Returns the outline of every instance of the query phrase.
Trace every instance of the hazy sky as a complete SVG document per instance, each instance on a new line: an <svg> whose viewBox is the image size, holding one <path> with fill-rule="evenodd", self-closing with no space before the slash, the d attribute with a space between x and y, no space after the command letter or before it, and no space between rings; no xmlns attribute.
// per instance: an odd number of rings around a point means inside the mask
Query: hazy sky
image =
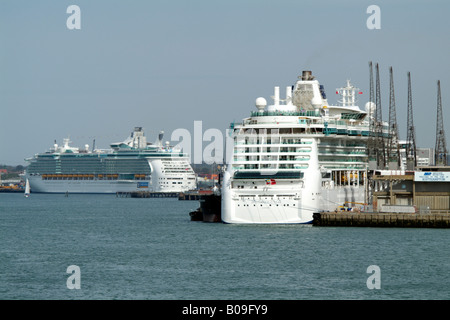
<svg viewBox="0 0 450 320"><path fill-rule="evenodd" d="M369 97L368 61L380 64L383 119L388 120L389 92L389 65L394 69L397 115L401 139L406 139L407 85L407 72L411 71L414 117L418 147L435 147L437 80L441 80L441 85L445 123L450 123L450 37L449 0L427 1L399 0L393 1L331 0L313 1L261 0L120 1L102 0L40 1L0 0L0 164L25 164L24 159L51 147L55 138L59 143L69 135L73 146L91 145L95 137L97 147L107 148L109 143L124 140L136 125L144 127L148 140L155 140L159 131L164 129L166 141L175 129L184 128L193 132L194 121L203 120L203 129L216 128L225 131L231 122L239 121L255 109L254 100L261 95L270 102L274 86L280 86L283 99L285 87L294 83L303 70L310 70L325 87L330 105L336 103L335 89L344 85L347 78L364 92L359 101L363 108ZM66 25L68 5L77 4L81 10L81 30L69 30ZM366 27L368 5L374 4L381 8L381 30L371 30ZM446 140L450 143L450 126L446 125Z"/></svg>

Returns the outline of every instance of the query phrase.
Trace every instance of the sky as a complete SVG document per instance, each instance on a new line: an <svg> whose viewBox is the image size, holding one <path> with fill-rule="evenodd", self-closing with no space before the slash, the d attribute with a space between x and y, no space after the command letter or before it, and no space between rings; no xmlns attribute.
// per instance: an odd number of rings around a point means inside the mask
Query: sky
<svg viewBox="0 0 450 320"><path fill-rule="evenodd" d="M239 122L255 110L255 98L263 96L269 103L275 86L279 86L283 98L284 88L295 83L302 70L310 70L324 87L330 104L337 104L336 89L345 85L347 78L364 93L358 97L362 109L369 98L369 60L380 65L382 119L388 120L389 96L389 66L394 70L397 118L401 139L406 139L407 105L407 72L411 72L414 119L417 147L435 148L436 133L437 80L441 81L442 100L446 140L450 144L450 91L450 36L449 1L383 0L312 1L274 0L192 0L188 1L60 0L0 0L0 164L26 165L25 159L52 147L55 139L60 145L63 138L70 137L73 146L92 145L94 138L97 148L108 148L110 143L124 140L136 126L143 127L148 140L154 141L161 130L165 132L164 140L169 140L173 131L182 128L194 133L194 121L202 121L203 131L213 127L224 132L232 122ZM72 15L66 10L71 4L80 7L80 29L69 29L66 22ZM367 21L373 13L366 13L370 4L380 7L380 29L368 29Z"/></svg>

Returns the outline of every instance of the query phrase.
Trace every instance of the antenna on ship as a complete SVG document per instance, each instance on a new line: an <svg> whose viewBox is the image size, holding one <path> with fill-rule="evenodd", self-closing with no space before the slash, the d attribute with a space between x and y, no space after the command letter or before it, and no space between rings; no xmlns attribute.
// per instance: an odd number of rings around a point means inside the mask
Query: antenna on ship
<svg viewBox="0 0 450 320"><path fill-rule="evenodd" d="M158 139L155 144L160 147L164 146L163 145L163 143L164 131L160 131L158 135Z"/></svg>
<svg viewBox="0 0 450 320"><path fill-rule="evenodd" d="M387 148L388 156L388 165L389 169L399 169L401 166L401 161L399 145L398 141L399 137L398 127L397 123L396 114L395 98L394 87L393 70L390 66L390 92L389 115L389 131L388 150Z"/></svg>
<svg viewBox="0 0 450 320"><path fill-rule="evenodd" d="M342 97L338 102L343 106L352 107L356 105L357 100L356 96L356 92L357 90L360 94L363 93L358 90L360 89L355 87L351 84L350 80L347 80L347 82L346 87L336 89L336 93L340 93Z"/></svg>
<svg viewBox="0 0 450 320"><path fill-rule="evenodd" d="M435 157L435 165L442 165L447 166L447 148L446 144L444 126L443 117L442 104L440 84L440 80L438 80L437 83L438 96L437 99L437 113L436 134Z"/></svg>
<svg viewBox="0 0 450 320"><path fill-rule="evenodd" d="M406 158L407 170L414 170L417 165L416 148L415 134L415 130L413 120L412 96L411 83L411 79L410 72L407 73L408 83L408 101L407 124L407 130L406 153Z"/></svg>

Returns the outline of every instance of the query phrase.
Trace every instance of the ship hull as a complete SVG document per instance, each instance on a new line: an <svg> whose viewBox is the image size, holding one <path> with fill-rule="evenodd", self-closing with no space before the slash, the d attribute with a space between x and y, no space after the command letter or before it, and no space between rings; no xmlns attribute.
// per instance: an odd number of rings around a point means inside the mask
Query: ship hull
<svg viewBox="0 0 450 320"><path fill-rule="evenodd" d="M340 206L347 205L349 209L354 208L362 208L354 203L364 204L365 191L363 186L358 187L340 187L333 189L324 189L315 197L307 191L300 191L295 195L279 197L268 194L251 197L242 196L237 192L231 190L222 189L222 221L226 223L235 224L311 224L313 220L313 215L315 212L334 211ZM281 194L286 194L281 190L277 190Z"/></svg>
<svg viewBox="0 0 450 320"><path fill-rule="evenodd" d="M135 181L137 180L82 180L78 181L74 180L44 180L39 176L30 176L29 179L30 180L31 192L36 193L68 193L91 194L114 194L118 192L152 191L158 192L162 190L154 190L151 185L151 181L147 180ZM187 191L187 188L178 188L174 187L169 190L164 190L164 192L173 192L175 193ZM146 185L149 187L141 187Z"/></svg>
<svg viewBox="0 0 450 320"><path fill-rule="evenodd" d="M281 181L274 185L266 185L261 181L251 181L251 187L256 186L256 189L248 188L241 189L232 187L235 182L230 177L230 173L226 172L224 175L224 183L222 189L222 221L226 223L243 224L308 224L312 223L313 217L313 213L319 209L319 197L317 192L310 192L311 189L302 189L299 184L291 180Z"/></svg>
<svg viewBox="0 0 450 320"><path fill-rule="evenodd" d="M35 177L30 177L31 192L36 193L88 193L107 194L111 194L119 192L129 192L146 190L147 189L138 188L136 181L128 180L115 180L117 181L101 180L73 181L67 180L44 180L40 176ZM149 181L141 181L145 183Z"/></svg>

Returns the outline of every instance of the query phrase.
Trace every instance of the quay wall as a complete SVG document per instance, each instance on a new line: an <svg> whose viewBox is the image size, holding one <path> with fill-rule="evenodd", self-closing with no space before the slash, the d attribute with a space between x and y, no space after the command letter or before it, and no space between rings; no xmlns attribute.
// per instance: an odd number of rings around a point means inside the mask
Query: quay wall
<svg viewBox="0 0 450 320"><path fill-rule="evenodd" d="M431 213L427 214L409 213L375 213L339 212L322 212L313 214L313 226L320 226L369 227L401 227L424 228L450 228L450 213Z"/></svg>

